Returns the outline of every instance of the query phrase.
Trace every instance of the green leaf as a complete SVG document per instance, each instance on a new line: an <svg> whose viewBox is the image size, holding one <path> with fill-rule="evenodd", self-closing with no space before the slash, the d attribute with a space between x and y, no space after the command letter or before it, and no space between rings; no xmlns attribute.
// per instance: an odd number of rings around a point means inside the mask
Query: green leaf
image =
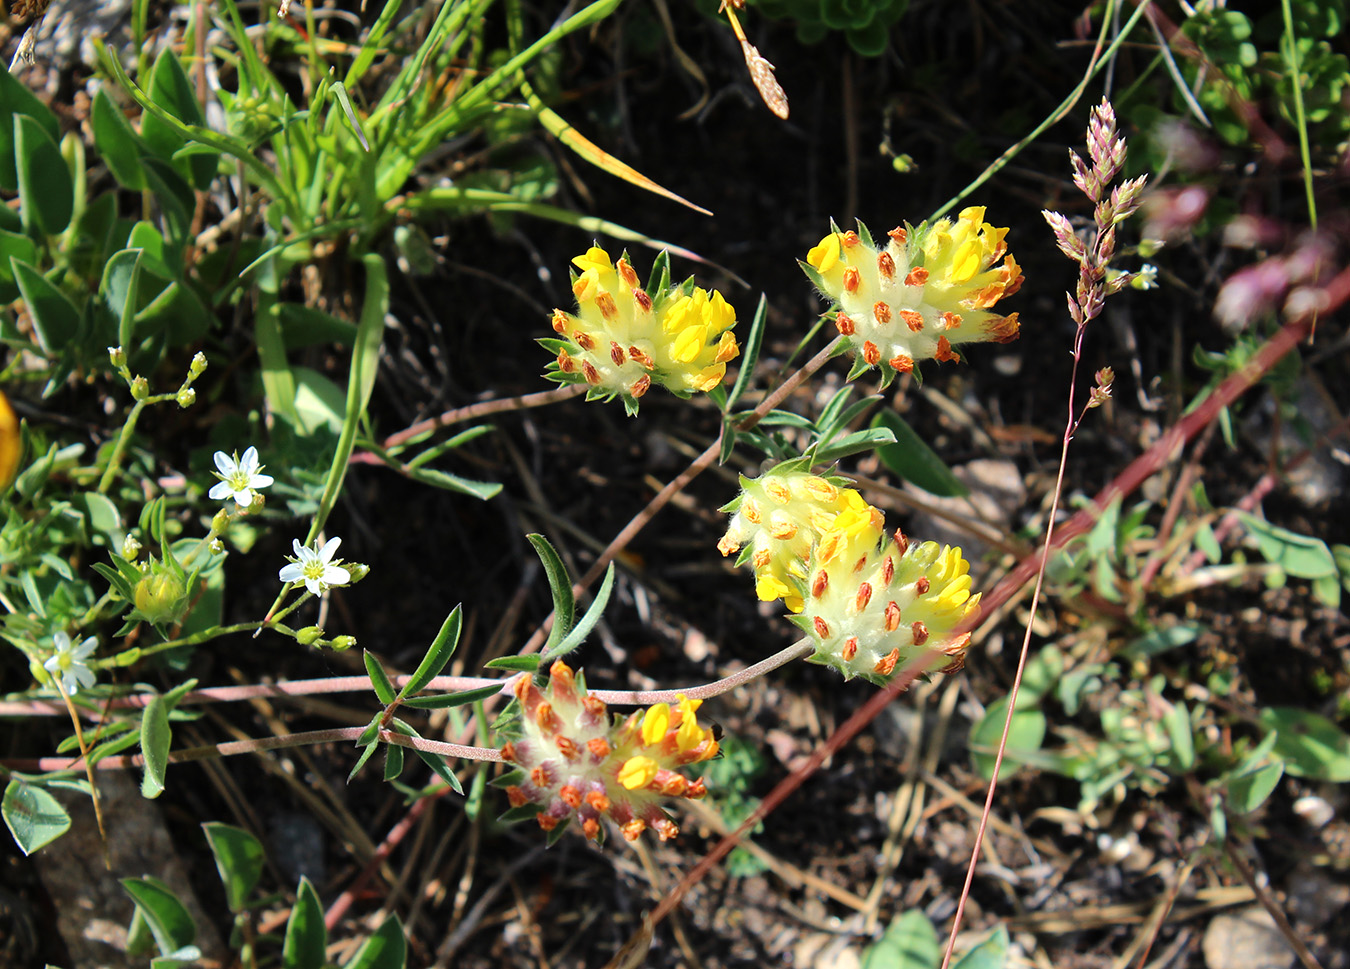
<svg viewBox="0 0 1350 969"><path fill-rule="evenodd" d="M386 758L383 779L387 782L394 781L401 775L404 765L404 748L397 744L390 743L385 746Z"/></svg>
<svg viewBox="0 0 1350 969"><path fill-rule="evenodd" d="M896 438L889 428L875 427L870 429L853 432L814 452L814 463L831 464L849 455L876 450L891 445Z"/></svg>
<svg viewBox="0 0 1350 969"><path fill-rule="evenodd" d="M593 601L580 621L569 631L567 635L553 647L546 647L540 652L540 662L565 655L580 646L599 620L611 594L615 575L615 567L612 561L607 568L604 580Z"/></svg>
<svg viewBox="0 0 1350 969"><path fill-rule="evenodd" d="M205 123L191 83L176 55L171 49L165 48L157 58L152 71L149 98L171 116L184 124L203 127ZM158 114L147 112L141 118L141 137L152 153L166 162L173 162L175 152L184 145L185 141L178 128L161 119ZM207 155L195 155L187 159L185 166L179 163L180 170L189 175L195 188L204 191L209 188L216 172L217 156L213 153Z"/></svg>
<svg viewBox="0 0 1350 969"><path fill-rule="evenodd" d="M337 318L323 311L296 303L284 302L277 305L285 349L293 350L315 345L336 344L349 347L356 342L357 328L354 324Z"/></svg>
<svg viewBox="0 0 1350 969"><path fill-rule="evenodd" d="M307 877L302 876L297 892L297 899L287 923L282 959L283 969L323 969L326 959L327 933L322 906L315 888Z"/></svg>
<svg viewBox="0 0 1350 969"><path fill-rule="evenodd" d="M6 305L19 297L19 290L11 262L11 258L23 263L33 264L37 258L36 244L28 237L18 232L0 229L0 305Z"/></svg>
<svg viewBox="0 0 1350 969"><path fill-rule="evenodd" d="M225 892L228 908L237 914L245 909L249 896L256 887L261 875L265 854L261 842L249 832L243 829L217 822L206 822L202 826L212 851Z"/></svg>
<svg viewBox="0 0 1350 969"><path fill-rule="evenodd" d="M1330 550L1322 540L1298 534L1271 524L1244 512L1238 512L1238 516L1256 540L1262 555L1267 561L1278 565L1287 574L1301 578L1314 579L1337 574L1335 561Z"/></svg>
<svg viewBox="0 0 1350 969"><path fill-rule="evenodd" d="M1283 762L1276 760L1250 771L1226 778L1223 788L1226 801L1230 809L1236 813L1243 814L1250 813L1260 806L1271 794L1283 775L1285 766Z"/></svg>
<svg viewBox="0 0 1350 969"><path fill-rule="evenodd" d="M140 158L147 150L120 109L101 86L94 98L91 113L91 124L96 148L116 180L125 188L135 191L142 191L146 187Z"/></svg>
<svg viewBox="0 0 1350 969"><path fill-rule="evenodd" d="M484 668L514 671L535 672L540 664L540 658L538 654L527 654L529 655L506 656L496 658L484 664Z"/></svg>
<svg viewBox="0 0 1350 969"><path fill-rule="evenodd" d="M431 680L438 676L455 651L459 641L462 623L462 608L458 604L447 617L423 659L408 681L398 693L398 700L413 694L421 692Z"/></svg>
<svg viewBox="0 0 1350 969"><path fill-rule="evenodd" d="M952 472L942 460L912 429L898 414L889 409L879 413L872 421L873 427L885 427L895 434L895 443L877 448L879 458L891 471L931 494L946 497L967 495L970 491Z"/></svg>
<svg viewBox="0 0 1350 969"><path fill-rule="evenodd" d="M527 539L534 548L544 567L552 595L554 611L554 622L543 650L546 654L571 630L575 613L575 601L572 590L572 580L561 558L548 540L542 534L528 534Z"/></svg>
<svg viewBox="0 0 1350 969"><path fill-rule="evenodd" d="M168 707L163 696L154 694L143 711L141 727L141 747L144 760L144 772L141 789L142 796L148 799L157 798L165 788L165 778L172 735L168 717Z"/></svg>
<svg viewBox="0 0 1350 969"><path fill-rule="evenodd" d="M1163 723L1171 744L1170 752L1177 768L1182 771L1190 771L1195 765L1195 755L1193 731L1188 706L1183 702L1178 702L1163 716Z"/></svg>
<svg viewBox="0 0 1350 969"><path fill-rule="evenodd" d="M349 784L354 779L377 749L379 745L372 740L370 743L363 745L362 751L356 763L349 773L347 780Z"/></svg>
<svg viewBox="0 0 1350 969"><path fill-rule="evenodd" d="M1276 732L1274 754L1285 761L1286 769L1292 775L1340 783L1350 781L1350 737L1333 722L1318 714L1292 707L1271 707L1260 711L1259 720L1266 729Z"/></svg>
<svg viewBox="0 0 1350 969"><path fill-rule="evenodd" d="M1167 628L1155 628L1128 643L1121 651L1122 655L1128 658L1137 659L1156 656L1194 641L1204 629L1202 625L1194 623L1181 623Z"/></svg>
<svg viewBox="0 0 1350 969"><path fill-rule="evenodd" d="M387 706L395 701L396 692L393 684L374 655L367 650L363 650L363 659L374 689L380 702Z"/></svg>
<svg viewBox="0 0 1350 969"><path fill-rule="evenodd" d="M396 915L392 915L384 921L374 934L365 941L349 962L345 964L344 969L403 969L406 957L406 944L401 923Z"/></svg>
<svg viewBox="0 0 1350 969"><path fill-rule="evenodd" d="M28 856L63 835L71 826L70 818L59 802L45 789L14 778L8 782L0 807L6 825L23 853Z"/></svg>
<svg viewBox="0 0 1350 969"><path fill-rule="evenodd" d="M966 953L954 963L952 969L1002 969L1006 965L1010 940L1006 927L1000 924L988 939Z"/></svg>
<svg viewBox="0 0 1350 969"><path fill-rule="evenodd" d="M138 879L130 878L121 879L121 883L132 899L154 938L162 956L168 956L189 945L195 940L196 926L190 914L174 892L162 882L149 875Z"/></svg>
<svg viewBox="0 0 1350 969"><path fill-rule="evenodd" d="M973 762L986 781L992 777L996 751L999 745L1008 711L1008 696L1006 695L988 705L985 715L972 728L969 739ZM1048 726L1045 715L1019 696L1019 707L1014 713L1010 727L1004 757L1004 766L1015 766L1020 762L1018 753L1039 751Z"/></svg>
<svg viewBox="0 0 1350 969"><path fill-rule="evenodd" d="M99 289L99 294L109 312L118 322L118 344L130 352L135 346L135 316L138 308L141 273L141 249L123 249L113 254L105 266Z"/></svg>
<svg viewBox="0 0 1350 969"><path fill-rule="evenodd" d="M81 313L63 292L50 282L33 266L12 258L11 265L16 283L26 304L40 345L49 356L55 356L66 350L79 331Z"/></svg>
<svg viewBox="0 0 1350 969"><path fill-rule="evenodd" d="M736 380L727 398L723 411L729 411L750 384L761 350L763 335L767 320L767 297L762 293L743 344L741 360Z"/></svg>
<svg viewBox="0 0 1350 969"><path fill-rule="evenodd" d="M403 706L419 709L446 709L479 701L500 693L502 688L500 683L449 694L409 697L403 700Z"/></svg>
<svg viewBox="0 0 1350 969"><path fill-rule="evenodd" d="M893 919L880 939L865 950L861 960L861 969L933 969L940 963L941 949L938 937L931 921L921 910L913 909Z"/></svg>
<svg viewBox="0 0 1350 969"><path fill-rule="evenodd" d="M17 191L19 184L17 174L14 117L25 116L35 121L55 145L60 137L60 130L57 118L24 84L14 77L0 63L0 189L11 192Z"/></svg>

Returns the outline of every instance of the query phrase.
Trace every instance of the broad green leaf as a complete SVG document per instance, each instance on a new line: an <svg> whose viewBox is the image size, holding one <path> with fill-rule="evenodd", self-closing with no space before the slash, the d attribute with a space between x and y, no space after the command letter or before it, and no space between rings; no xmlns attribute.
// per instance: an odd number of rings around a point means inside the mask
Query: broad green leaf
<svg viewBox="0 0 1350 969"><path fill-rule="evenodd" d="M39 343L45 352L53 356L62 353L74 339L80 328L80 311L63 292L45 278L35 267L15 259L10 260L16 282L27 307Z"/></svg>
<svg viewBox="0 0 1350 969"><path fill-rule="evenodd" d="M91 113L91 125L97 150L118 183L129 190L140 191L146 187L140 157L147 151L120 108L113 101L101 86L94 98Z"/></svg>
<svg viewBox="0 0 1350 969"><path fill-rule="evenodd" d="M34 119L54 144L60 139L60 130L57 118L24 84L14 77L0 63L0 189L10 192L18 191L14 117L23 116Z"/></svg>
<svg viewBox="0 0 1350 969"><path fill-rule="evenodd" d="M141 746L144 759L144 772L141 789L142 796L148 799L157 798L165 788L165 778L172 735L168 717L168 707L162 695L153 695L143 711L141 729Z"/></svg>
<svg viewBox="0 0 1350 969"><path fill-rule="evenodd" d="M139 301L141 272L140 265L141 251L137 249L123 249L113 254L105 266L99 290L99 294L109 312L118 322L118 344L130 352L135 346L135 317Z"/></svg>
<svg viewBox="0 0 1350 969"><path fill-rule="evenodd" d="M283 969L323 969L326 959L327 933L322 906L315 888L307 877L302 876L297 892L297 899L287 923L282 958Z"/></svg>
<svg viewBox="0 0 1350 969"><path fill-rule="evenodd" d="M992 777L996 751L999 745L1008 711L1008 696L1006 695L988 705L985 715L972 728L969 738L973 762L986 781ZM1012 716L1004 758L1004 766L1016 766L1019 762L1019 752L1038 752L1044 739L1047 727L1046 716L1019 696L1019 707Z"/></svg>
<svg viewBox="0 0 1350 969"><path fill-rule="evenodd" d="M345 398L342 389L328 377L311 368L298 366L291 369L295 384L294 407L299 420L296 431L302 435L309 436L323 428L335 434L340 434L343 424L343 414Z"/></svg>
<svg viewBox="0 0 1350 969"><path fill-rule="evenodd" d="M418 693L434 678L438 676L452 656L459 642L462 623L462 611L460 605L456 605L444 622L427 653L409 680L398 693L399 699Z"/></svg>
<svg viewBox="0 0 1350 969"><path fill-rule="evenodd" d="M406 957L406 944L401 923L397 916L393 915L384 921L374 934L365 941L349 962L344 965L344 969L403 969Z"/></svg>
<svg viewBox="0 0 1350 969"><path fill-rule="evenodd" d="M1284 773L1284 763L1277 759L1254 770L1227 778L1223 789L1228 806L1232 811L1242 814L1250 813L1260 806L1272 793Z"/></svg>
<svg viewBox="0 0 1350 969"><path fill-rule="evenodd" d="M1205 629L1197 623L1180 623L1166 628L1155 628L1128 643L1121 651L1122 655L1131 659L1151 657L1190 643Z"/></svg>
<svg viewBox="0 0 1350 969"><path fill-rule="evenodd" d="M71 826L70 818L59 802L44 789L14 778L8 782L0 807L6 825L23 853L28 856L63 835Z"/></svg>
<svg viewBox="0 0 1350 969"><path fill-rule="evenodd" d="M966 953L954 963L952 969L1002 969L1006 965L1010 940L1006 927L1000 924L988 939Z"/></svg>
<svg viewBox="0 0 1350 969"><path fill-rule="evenodd" d="M243 829L217 822L207 822L202 825L212 851L226 895L227 904L231 911L237 913L245 909L250 895L257 886L265 859L265 854L261 842L249 832Z"/></svg>
<svg viewBox="0 0 1350 969"><path fill-rule="evenodd" d="M879 458L891 471L920 488L932 494L945 497L967 495L970 491L952 472L932 448L917 435L903 418L891 410L883 410L873 420L873 427L887 427L895 436L895 443L877 448Z"/></svg>
<svg viewBox="0 0 1350 969"><path fill-rule="evenodd" d="M320 310L296 303L286 302L279 304L278 312L285 349L293 350L315 345L336 344L346 346L354 344L357 332L356 326Z"/></svg>
<svg viewBox="0 0 1350 969"><path fill-rule="evenodd" d="M1329 548L1322 540L1308 536L1301 535L1273 525L1244 512L1238 512L1239 517L1257 542L1263 557L1269 562L1276 564L1287 574L1301 578L1316 579L1324 576L1337 574L1336 563Z"/></svg>
<svg viewBox="0 0 1350 969"><path fill-rule="evenodd" d="M374 689L380 702L387 706L395 701L396 692L393 684L376 657L368 650L363 650L364 663L371 680Z"/></svg>
<svg viewBox="0 0 1350 969"><path fill-rule="evenodd" d="M1274 755L1284 760L1289 774L1339 783L1350 781L1350 737L1333 722L1318 714L1292 707L1271 707L1260 711L1259 720L1266 729L1276 732Z"/></svg>
<svg viewBox="0 0 1350 969"><path fill-rule="evenodd" d="M19 290L11 263L11 258L23 263L34 264L37 259L37 250L33 240L21 233L0 228L0 305L6 305L19 297Z"/></svg>
<svg viewBox="0 0 1350 969"><path fill-rule="evenodd" d="M131 897L163 956L168 956L191 944L195 940L196 930L195 923L186 908L173 891L161 881L150 876L121 879L121 884Z"/></svg>
<svg viewBox="0 0 1350 969"><path fill-rule="evenodd" d="M158 106L183 124L200 127L205 126L201 110L191 83L175 53L166 47L157 58L152 71L149 98ZM148 112L142 116L141 136L151 152L166 162L174 162L174 153L186 143L179 128L168 123L157 114ZM190 175L194 187L203 191L209 188L216 171L217 156L213 153L208 155L195 155L187 159L181 170Z"/></svg>
<svg viewBox="0 0 1350 969"><path fill-rule="evenodd" d="M939 940L931 921L921 910L912 909L892 920L881 938L864 951L861 961L861 969L934 969L941 961L941 948Z"/></svg>
<svg viewBox="0 0 1350 969"><path fill-rule="evenodd" d="M548 540L542 534L528 534L527 539L534 548L544 567L552 596L554 611L554 621L543 652L548 653L572 628L575 612L575 601L572 590L572 580L561 558Z"/></svg>

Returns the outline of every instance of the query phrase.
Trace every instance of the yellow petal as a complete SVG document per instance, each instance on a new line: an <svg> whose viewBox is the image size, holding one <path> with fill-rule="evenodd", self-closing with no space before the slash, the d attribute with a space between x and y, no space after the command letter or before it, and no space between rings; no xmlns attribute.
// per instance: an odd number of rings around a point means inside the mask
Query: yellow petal
<svg viewBox="0 0 1350 969"><path fill-rule="evenodd" d="M831 233L808 252L807 262L823 274L828 272L838 263L840 254L840 241L837 233Z"/></svg>
<svg viewBox="0 0 1350 969"><path fill-rule="evenodd" d="M584 254L576 257L571 261L584 273L594 268L598 271L612 271L614 267L611 258L603 248L593 246Z"/></svg>
<svg viewBox="0 0 1350 969"><path fill-rule="evenodd" d="M646 786L654 780L659 766L652 758L643 755L639 755L631 758L623 764L618 773L618 780L621 785L628 790L636 790Z"/></svg>
<svg viewBox="0 0 1350 969"><path fill-rule="evenodd" d="M760 601L771 601L788 596L791 592L790 588L780 579L770 574L766 574L756 577L756 595Z"/></svg>
<svg viewBox="0 0 1350 969"><path fill-rule="evenodd" d="M665 703L659 703L650 708L646 713L643 719L641 731L642 740L645 745L653 745L659 742L665 735L670 725L671 713L669 705Z"/></svg>

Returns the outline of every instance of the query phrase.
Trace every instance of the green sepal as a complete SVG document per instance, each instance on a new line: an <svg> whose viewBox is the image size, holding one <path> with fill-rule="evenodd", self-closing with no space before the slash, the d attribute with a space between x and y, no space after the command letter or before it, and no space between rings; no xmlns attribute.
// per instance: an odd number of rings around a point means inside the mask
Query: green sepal
<svg viewBox="0 0 1350 969"><path fill-rule="evenodd" d="M572 818L569 816L560 821L557 825L546 833L546 843L548 847L552 847L559 840L570 825Z"/></svg>
<svg viewBox="0 0 1350 969"><path fill-rule="evenodd" d="M857 229L857 233L863 244L873 249L878 249L869 230L865 224L858 218L855 222Z"/></svg>
<svg viewBox="0 0 1350 969"><path fill-rule="evenodd" d="M858 379L865 374L871 367L859 353L855 358L846 379L851 382Z"/></svg>
<svg viewBox="0 0 1350 969"><path fill-rule="evenodd" d="M652 268L647 281L646 292L654 301L668 288L670 276L669 269L669 254L667 250L662 250L653 261Z"/></svg>
<svg viewBox="0 0 1350 969"><path fill-rule="evenodd" d="M492 786L503 789L520 784L528 776L523 769L515 768L500 775L496 778L488 782Z"/></svg>
<svg viewBox="0 0 1350 969"><path fill-rule="evenodd" d="M498 823L512 824L527 820L534 820L541 810L541 806L533 803L529 803L508 810L497 817Z"/></svg>
<svg viewBox="0 0 1350 969"><path fill-rule="evenodd" d="M827 295L830 295L829 291L823 278L815 268L805 261L800 259L796 261L813 286L820 292Z"/></svg>

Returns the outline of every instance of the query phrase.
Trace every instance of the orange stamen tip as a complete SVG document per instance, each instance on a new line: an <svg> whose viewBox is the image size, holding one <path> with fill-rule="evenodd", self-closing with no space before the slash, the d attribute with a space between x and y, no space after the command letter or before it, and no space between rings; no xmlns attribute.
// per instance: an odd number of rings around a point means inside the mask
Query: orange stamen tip
<svg viewBox="0 0 1350 969"><path fill-rule="evenodd" d="M898 648L893 648L891 652L877 662L873 671L878 674L883 675L888 675L892 673L898 661L900 653Z"/></svg>
<svg viewBox="0 0 1350 969"><path fill-rule="evenodd" d="M601 761L610 755L612 749L606 739L597 737L587 741L586 745L592 756Z"/></svg>
<svg viewBox="0 0 1350 969"><path fill-rule="evenodd" d="M529 799L520 787L515 785L511 785L506 790L508 801L512 808L520 807L529 802Z"/></svg>
<svg viewBox="0 0 1350 969"><path fill-rule="evenodd" d="M841 310L836 315L835 322L836 328L841 335L850 336L856 332L856 326L853 320Z"/></svg>
<svg viewBox="0 0 1350 969"><path fill-rule="evenodd" d="M914 362L911 358L903 354L898 354L889 361L891 367L899 373L908 373L912 371L914 367Z"/></svg>
<svg viewBox="0 0 1350 969"><path fill-rule="evenodd" d="M564 350L560 350L557 357L557 361L560 371L566 373L573 372L576 368L575 362L569 354Z"/></svg>
<svg viewBox="0 0 1350 969"><path fill-rule="evenodd" d="M863 356L865 361L870 365L875 365L880 362L881 356L880 351L876 344L871 341L865 341L863 348Z"/></svg>
<svg viewBox="0 0 1350 969"><path fill-rule="evenodd" d="M907 275L905 281L905 285L910 286L921 286L926 283L930 275L927 269L920 267L914 267Z"/></svg>
<svg viewBox="0 0 1350 969"><path fill-rule="evenodd" d="M896 227L888 232L888 236L899 246L905 245L907 240L907 231L902 227Z"/></svg>
<svg viewBox="0 0 1350 969"><path fill-rule="evenodd" d="M600 375L596 368L588 361L583 361L582 366L582 372L585 379L588 383L594 385L600 383L601 379Z"/></svg>
<svg viewBox="0 0 1350 969"><path fill-rule="evenodd" d="M896 529L894 535L894 539L897 549L899 555L904 556L908 550L909 544L909 540L900 529Z"/></svg>
<svg viewBox="0 0 1350 969"><path fill-rule="evenodd" d="M927 594L931 587L930 580L926 577L921 577L916 580L915 586L917 595L923 595Z"/></svg>
<svg viewBox="0 0 1350 969"><path fill-rule="evenodd" d="M559 309L555 309L551 318L551 324L553 329L559 333L565 333L569 322L568 314Z"/></svg>
<svg viewBox="0 0 1350 969"><path fill-rule="evenodd" d="M590 334L580 330L576 330L573 334L573 340L584 350L590 351L594 349L595 345L595 340Z"/></svg>
<svg viewBox="0 0 1350 969"><path fill-rule="evenodd" d="M959 328L963 320L959 314L949 311L944 311L939 318L944 329L952 329Z"/></svg>
<svg viewBox="0 0 1350 969"><path fill-rule="evenodd" d="M630 395L635 399L641 398L650 388L651 384L651 379L649 375L643 374L634 382L630 389Z"/></svg>
<svg viewBox="0 0 1350 969"><path fill-rule="evenodd" d="M881 277L886 280L892 279L895 274L895 265L894 260L888 252L882 251L878 256L878 271Z"/></svg>
<svg viewBox="0 0 1350 969"><path fill-rule="evenodd" d="M873 314L876 321L879 325L887 325L891 320L892 314L890 305L884 301L877 301L873 307Z"/></svg>
<svg viewBox="0 0 1350 969"><path fill-rule="evenodd" d="M652 307L652 298L643 290L635 290L633 294L634 301L642 312L650 312Z"/></svg>
<svg viewBox="0 0 1350 969"><path fill-rule="evenodd" d="M614 299L612 295L606 292L599 295L596 300L596 304L605 319L612 319L617 316L618 310Z"/></svg>
<svg viewBox="0 0 1350 969"><path fill-rule="evenodd" d="M848 636L841 647L841 657L846 662L851 662L856 656L859 646L858 640L856 636Z"/></svg>
<svg viewBox="0 0 1350 969"><path fill-rule="evenodd" d="M626 284L631 287L636 287L638 284L638 277L634 269L624 258L620 258L616 267L619 275Z"/></svg>
<svg viewBox="0 0 1350 969"><path fill-rule="evenodd" d="M813 618L813 626L817 634L822 638L828 638L830 635L830 630L828 625L823 618L817 616Z"/></svg>
<svg viewBox="0 0 1350 969"><path fill-rule="evenodd" d="M625 839L629 841L636 841L641 835L646 828L646 823L640 819L633 819L621 827L621 831Z"/></svg>
<svg viewBox="0 0 1350 969"><path fill-rule="evenodd" d="M549 786L549 781L548 772L543 765L535 767L531 772L530 777L532 782L536 787L545 788Z"/></svg>
<svg viewBox="0 0 1350 969"><path fill-rule="evenodd" d="M668 819L663 818L655 821L652 826L662 842L668 841L678 836L679 832L678 826L673 822Z"/></svg>
<svg viewBox="0 0 1350 969"><path fill-rule="evenodd" d="M911 332L919 332L923 330L924 326L924 317L920 312L910 309L905 309L900 311L901 318L905 323Z"/></svg>
<svg viewBox="0 0 1350 969"><path fill-rule="evenodd" d="M598 842L600 834L600 825L598 820L594 818L586 818L582 820L582 826L583 834L590 840Z"/></svg>
<svg viewBox="0 0 1350 969"><path fill-rule="evenodd" d="M567 737L561 735L556 738L555 743L559 751L569 762L576 761L580 756L579 748L573 740Z"/></svg>
<svg viewBox="0 0 1350 969"><path fill-rule="evenodd" d="M623 366L627 361L623 348L616 341L611 341L611 347L610 356L616 366Z"/></svg>
<svg viewBox="0 0 1350 969"><path fill-rule="evenodd" d="M580 790L572 785L564 785L559 792L559 796L564 803L574 810L580 807L582 803L582 798Z"/></svg>
<svg viewBox="0 0 1350 969"><path fill-rule="evenodd" d="M929 636L928 629L922 621L917 621L912 624L911 629L913 638L913 642L915 646L923 645L927 640Z"/></svg>
<svg viewBox="0 0 1350 969"><path fill-rule="evenodd" d="M960 362L960 357L952 348L950 342L947 337L943 336L939 338L936 350L934 355L936 359L942 362Z"/></svg>
<svg viewBox="0 0 1350 969"><path fill-rule="evenodd" d="M541 829L545 831L551 831L559 824L559 819L545 813L541 812L535 817Z"/></svg>
<svg viewBox="0 0 1350 969"><path fill-rule="evenodd" d="M853 230L849 230L842 234L841 243L843 247L850 248L861 244L861 239L857 232Z"/></svg>
<svg viewBox="0 0 1350 969"><path fill-rule="evenodd" d="M603 814L609 811L611 803L607 796L598 791L591 791L585 795L584 799L586 804L598 812Z"/></svg>
<svg viewBox="0 0 1350 969"><path fill-rule="evenodd" d="M818 598L824 593L828 585L828 574L824 569L820 569L817 573L813 580L811 590L812 596Z"/></svg>
<svg viewBox="0 0 1350 969"><path fill-rule="evenodd" d="M884 614L884 627L887 632L893 632L898 628L901 621L901 610L898 604L892 599L887 605Z"/></svg>
<svg viewBox="0 0 1350 969"><path fill-rule="evenodd" d="M883 585L889 585L894 576L895 566L893 556L887 555L883 560L881 575Z"/></svg>
<svg viewBox="0 0 1350 969"><path fill-rule="evenodd" d="M510 763L517 763L517 753L513 743L508 741L500 749L500 753L503 761Z"/></svg>
<svg viewBox="0 0 1350 969"><path fill-rule="evenodd" d="M855 597L855 611L861 612L869 604L872 594L872 588L869 582L862 582L859 586L858 591Z"/></svg>
<svg viewBox="0 0 1350 969"><path fill-rule="evenodd" d="M861 282L861 278L859 270L855 267L850 266L845 269L843 276L843 284L846 292L853 293L859 289Z"/></svg>

